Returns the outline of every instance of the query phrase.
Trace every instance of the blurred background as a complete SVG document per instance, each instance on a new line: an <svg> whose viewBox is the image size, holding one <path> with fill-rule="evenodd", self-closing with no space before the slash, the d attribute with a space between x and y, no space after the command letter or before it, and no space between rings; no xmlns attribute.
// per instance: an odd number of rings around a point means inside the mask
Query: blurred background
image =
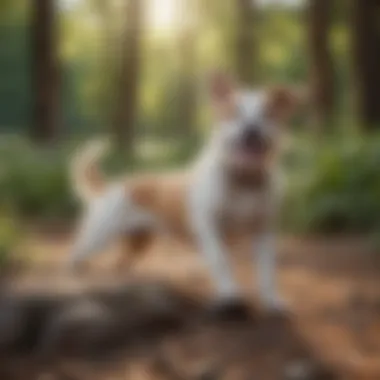
<svg viewBox="0 0 380 380"><path fill-rule="evenodd" d="M230 70L241 83L255 87L281 83L306 86L311 95L311 103L295 119L289 131L289 150L283 159L288 185L283 205L278 276L280 290L297 316L290 325L276 327L276 319L262 326L274 351L270 362L264 335L221 327L222 339L207 322L198 345L185 352L199 354L202 364L207 356L213 364L218 353L221 363L238 360L237 366L248 371L250 376L240 377L232 371L230 378L307 378L303 376L270 377L272 372L281 369L281 357L287 358L301 337L311 344L317 357L326 359L347 375L341 379L380 379L380 254L380 0L0 0L0 291L10 284L29 293L35 287L44 293L58 291L53 300L67 304L61 292L83 279L98 286L118 279L113 262L108 271L91 270L83 276L68 276L64 270L80 205L74 200L68 179L68 163L72 153L86 141L100 135L111 136L114 148L104 164L108 173L112 174L180 168L195 157L210 130L211 117L208 106L207 81L210 71L216 68ZM154 247L154 255L147 255L132 269L137 278L163 277L168 282L202 296L212 289L209 276L200 255L172 242L159 241ZM5 317L0 319L0 351L13 334L18 342L23 334L35 341L44 329L52 333L45 317L36 323L37 311L16 308L0 299L0 307ZM251 263L235 254L236 278L246 287L247 295L254 294ZM152 305L146 311L156 317L160 304L171 305L164 293L153 292ZM101 340L111 327L107 313L107 329L92 329L100 317L84 319L87 327ZM113 302L118 319L134 313L129 302ZM17 371L31 369L17 360L15 365L1 357L0 378L12 379L3 372L5 363ZM44 306L38 296L36 310L60 317L49 300ZM83 323L84 336L78 331L77 342L86 336L90 345L96 346ZM112 261L117 255L105 255L98 259L107 267L106 258ZM58 378L98 379L94 376L63 376ZM23 319L27 327L20 333L15 329ZM226 378L206 375L191 378ZM187 376L174 375L166 378L183 379ZM143 364L140 378L147 379ZM251 261L251 241L246 256ZM42 363L39 351L33 358ZM126 273L120 273L122 279L131 279ZM5 323L17 315L16 323ZM253 329L261 329L255 318ZM244 356L231 355L232 349Z"/></svg>
<svg viewBox="0 0 380 380"><path fill-rule="evenodd" d="M380 224L380 139L377 132L380 127L380 3L375 0L44 0L36 1L2 0L0 6L0 205L3 217L1 246L9 246L15 220L25 223L70 221L76 209L67 180L67 163L70 152L86 139L101 134L111 135L114 142L114 153L107 163L110 173L122 170L152 170L182 165L195 155L211 125L204 82L212 68L225 68L232 71L240 81L253 86L286 83L308 85L312 95L311 107L296 120L291 131L290 149L285 161L290 185L284 208L284 231L294 233L350 233L376 237Z"/></svg>

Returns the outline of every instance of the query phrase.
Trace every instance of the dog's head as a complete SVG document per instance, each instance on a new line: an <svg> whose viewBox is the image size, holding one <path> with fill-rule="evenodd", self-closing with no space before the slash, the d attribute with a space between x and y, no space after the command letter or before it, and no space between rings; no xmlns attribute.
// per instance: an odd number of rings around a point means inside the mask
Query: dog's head
<svg viewBox="0 0 380 380"><path fill-rule="evenodd" d="M215 137L223 156L225 163L236 169L251 171L268 169L274 158L279 150L281 138L285 126L300 102L301 96L299 90L286 87L277 87L260 90L248 90L239 88L231 78L225 74L218 73L213 76L210 85L211 100L216 121Z"/></svg>

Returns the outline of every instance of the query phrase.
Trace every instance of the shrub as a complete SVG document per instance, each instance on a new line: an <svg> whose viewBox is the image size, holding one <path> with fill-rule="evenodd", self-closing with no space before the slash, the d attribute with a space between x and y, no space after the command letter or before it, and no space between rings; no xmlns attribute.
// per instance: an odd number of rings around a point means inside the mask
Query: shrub
<svg viewBox="0 0 380 380"><path fill-rule="evenodd" d="M356 136L347 134L318 140L309 136L298 135L293 139L286 161L288 184L282 215L284 230L308 233L333 233L342 232L369 233L376 232L380 227L380 177L377 172L380 165L380 136ZM4 139L0 147L0 198L22 216L30 218L69 218L73 216L76 206L67 177L67 168L69 153L73 151L71 143L53 151L38 150L30 146L24 139ZM126 163L123 157L112 155L104 162L108 172L155 170L175 166L188 159L192 154L193 148L189 145L166 141L162 143L156 141L142 144L140 157L134 164Z"/></svg>
<svg viewBox="0 0 380 380"><path fill-rule="evenodd" d="M47 151L34 149L23 141L16 139L9 139L7 143L0 146L0 160L4 163L0 170L0 197L13 207L17 212L23 216L32 217L48 217L56 215L63 216L71 215L73 208L73 203L68 189L65 159L65 155L63 151Z"/></svg>
<svg viewBox="0 0 380 380"><path fill-rule="evenodd" d="M338 136L317 142L305 139L301 144L296 141L295 145L300 144L303 148L296 151L289 169L290 184L288 191L284 218L287 224L293 228L306 232L347 232L368 233L375 232L380 226L380 178L378 174L378 170L380 163L380 138L376 136L370 136L366 138L350 135L348 136Z"/></svg>
<svg viewBox="0 0 380 380"><path fill-rule="evenodd" d="M20 238L20 232L17 226L16 219L9 214L1 210L0 217L0 268L4 268L10 263L13 257L14 249Z"/></svg>
<svg viewBox="0 0 380 380"><path fill-rule="evenodd" d="M0 199L5 201L9 205L22 217L27 218L47 219L54 218L71 218L75 212L77 204L73 196L68 176L68 164L73 148L82 143L77 141L75 145L69 142L58 148L50 149L39 149L31 145L24 139L16 137L7 137L2 139L0 146ZM104 165L107 173L113 174L128 171L158 170L163 167L174 166L179 161L183 161L184 154L180 146L172 143L155 142L154 145L148 142L140 145L141 157L132 164L127 162L124 156L111 153L106 159Z"/></svg>

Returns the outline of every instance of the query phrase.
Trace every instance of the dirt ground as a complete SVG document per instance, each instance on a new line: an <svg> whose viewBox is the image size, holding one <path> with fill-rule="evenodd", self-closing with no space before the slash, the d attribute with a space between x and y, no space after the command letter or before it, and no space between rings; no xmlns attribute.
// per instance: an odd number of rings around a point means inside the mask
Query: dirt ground
<svg viewBox="0 0 380 380"><path fill-rule="evenodd" d="M75 373L67 371L58 378L75 379L227 379L328 379L327 375L303 377L300 362L293 358L296 352L309 356L334 372L336 379L380 379L380 255L365 241L355 238L333 239L310 238L306 239L284 238L280 243L279 272L279 289L289 303L290 311L286 318L263 317L258 311L250 322L244 319L227 324L217 322L196 324L185 332L160 341L160 350L135 356L133 360L122 360L112 366L112 372L123 373L121 377L107 377L101 369L76 369ZM22 252L31 259L27 268L12 276L11 283L18 290L39 290L49 288L74 290L93 285L117 283L123 279L161 279L200 298L212 294L210 282L199 255L174 242L165 240L157 242L148 254L136 263L130 274L115 271L116 247L100 257L87 272L75 277L67 275L63 268L70 242L67 236L38 233L26 240ZM255 284L249 258L244 247L239 247L235 254L235 273L240 282L244 293L253 305L257 304L254 295Z"/></svg>

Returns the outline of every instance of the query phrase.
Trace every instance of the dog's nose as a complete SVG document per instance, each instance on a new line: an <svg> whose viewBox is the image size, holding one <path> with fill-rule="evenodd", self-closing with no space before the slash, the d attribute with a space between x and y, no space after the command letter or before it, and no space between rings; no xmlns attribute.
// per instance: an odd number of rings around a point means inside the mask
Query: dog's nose
<svg viewBox="0 0 380 380"><path fill-rule="evenodd" d="M266 148L265 147L266 143L264 137L257 126L253 125L249 125L244 128L244 130L242 138L244 145L249 148L260 149Z"/></svg>

